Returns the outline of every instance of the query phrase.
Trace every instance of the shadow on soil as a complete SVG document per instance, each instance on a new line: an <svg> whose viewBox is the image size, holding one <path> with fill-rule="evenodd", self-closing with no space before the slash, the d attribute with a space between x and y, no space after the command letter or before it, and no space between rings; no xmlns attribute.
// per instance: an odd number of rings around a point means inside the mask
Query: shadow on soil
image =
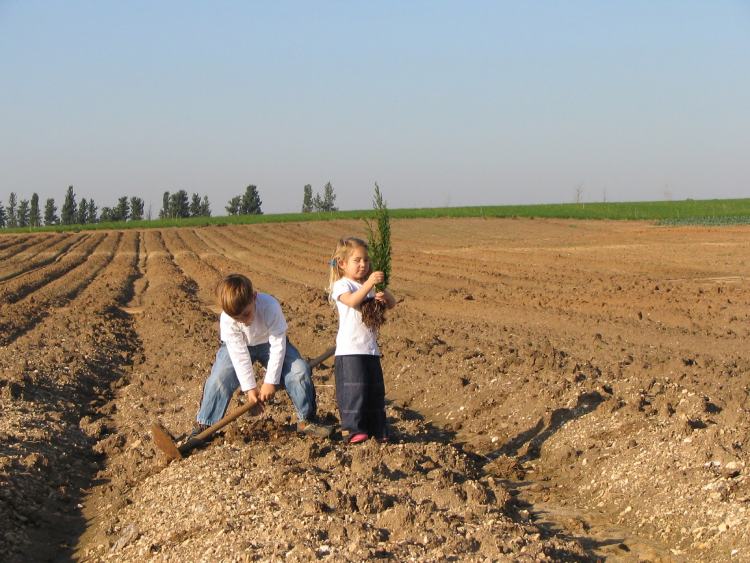
<svg viewBox="0 0 750 563"><path fill-rule="evenodd" d="M543 442L567 422L594 410L604 400L597 392L581 396L576 406L571 409L556 409L550 417L550 423L545 427L542 420L533 428L523 433L503 447L489 456L485 456L472 451L470 447L457 439L457 432L445 429L426 420L425 416L417 411L399 405L390 405L398 412L401 419L407 421L420 421L425 431L418 434L393 436L395 440L407 443L439 443L445 445L453 445L474 460L479 472L483 472L483 467L497 457L508 451L516 452L529 441L536 449L537 453ZM512 499L505 507L506 514L520 523L525 523L529 521L521 516L520 510L526 508L532 516L534 523L545 537L576 541L588 554L583 557L565 550L558 550L550 555L557 561L568 561L591 562L604 560L594 552L604 546L622 544L622 539L597 540L584 534L571 533L552 522L544 520L543 511L535 511L533 506L518 498L519 489L529 484L523 481L499 480L511 492Z"/></svg>
<svg viewBox="0 0 750 563"><path fill-rule="evenodd" d="M486 455L491 460L503 455L510 457L516 457L518 461L522 463L539 458L542 446L546 441L568 422L581 417L594 411L605 399L596 390L579 396L576 406L572 408L557 408L549 416L549 420L545 421L546 417L542 418L531 428L521 433L510 440L500 448ZM518 453L528 443L525 454L518 457Z"/></svg>
<svg viewBox="0 0 750 563"><path fill-rule="evenodd" d="M47 377L25 378L20 382L11 382L8 386L12 398L18 400L19 410L44 407L46 416L25 421L23 435L8 436L0 450L0 455L14 460L8 468L8 481L0 497L0 518L7 521L2 527L17 540L11 543L16 549L4 556L3 560L11 562L40 561L72 561L75 542L87 526L80 508L85 490L91 486L100 467L97 455L92 451L93 441L85 436L78 424L79 417L92 413L87 406L79 413L65 410L65 403L88 405L90 400L101 396L87 394L88 380L80 381L73 385L61 385ZM33 437L49 428L49 420L57 420L60 424L53 442L39 440Z"/></svg>
<svg viewBox="0 0 750 563"><path fill-rule="evenodd" d="M88 525L81 509L87 489L97 484L96 475L106 461L102 455L94 451L93 445L110 431L105 423L100 436L87 435L81 425L81 418L87 416L92 423L107 417L99 409L114 398L115 389L128 381L125 370L138 344L129 316L117 307L132 294L132 283L136 276L131 276L126 290L116 305L106 307L103 312L118 334L114 346L93 355L70 369L76 376L62 383L53 374L32 372L15 381L0 379L0 391L23 416L26 412L24 427L20 432L3 436L0 442L0 456L13 459L8 469L7 482L0 489L0 528L4 534L12 551L4 553L0 559L10 562L42 561L73 562L76 544ZM52 441L38 439L38 435L49 429L50 425L56 429Z"/></svg>

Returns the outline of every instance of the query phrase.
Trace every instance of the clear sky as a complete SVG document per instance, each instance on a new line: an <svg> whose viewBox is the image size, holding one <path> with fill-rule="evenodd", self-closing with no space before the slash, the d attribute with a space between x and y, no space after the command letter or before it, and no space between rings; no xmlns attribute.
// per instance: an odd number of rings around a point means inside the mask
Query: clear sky
<svg viewBox="0 0 750 563"><path fill-rule="evenodd" d="M74 185L77 199L93 197L101 208L123 195L143 197L157 216L164 190L208 194L214 215L225 214L226 201L252 183L258 185L265 213L299 211L305 183L319 191L331 180L341 209L368 209L376 180L391 208L574 201L579 186L585 201L750 197L750 3L746 1L454 1L272 1L256 2L0 0L0 199L5 205L12 190L21 199L54 197L60 207L68 185Z"/></svg>

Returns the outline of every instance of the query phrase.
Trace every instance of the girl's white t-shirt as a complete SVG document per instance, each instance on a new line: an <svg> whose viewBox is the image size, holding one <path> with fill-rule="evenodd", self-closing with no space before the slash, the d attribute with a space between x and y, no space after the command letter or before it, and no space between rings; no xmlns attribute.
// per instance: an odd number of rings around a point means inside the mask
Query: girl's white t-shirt
<svg viewBox="0 0 750 563"><path fill-rule="evenodd" d="M339 328L336 339L336 356L361 354L381 356L375 332L364 325L362 319L362 314L359 309L350 307L341 302L339 298L342 294L355 292L363 286L359 283L344 277L335 282L332 287L331 297L336 302L339 319ZM368 293L368 297L374 297L375 292L372 290Z"/></svg>

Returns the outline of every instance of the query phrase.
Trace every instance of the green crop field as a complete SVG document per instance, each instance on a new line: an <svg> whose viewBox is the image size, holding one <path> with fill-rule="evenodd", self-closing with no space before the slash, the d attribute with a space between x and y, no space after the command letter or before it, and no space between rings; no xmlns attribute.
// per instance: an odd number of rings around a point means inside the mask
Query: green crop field
<svg viewBox="0 0 750 563"><path fill-rule="evenodd" d="M665 225L725 225L750 223L750 199L715 199L711 200L692 200L670 201L524 205L393 209L389 210L392 218L482 217L487 218L543 218L656 221ZM33 228L7 229L3 232L55 231L108 229L184 227L194 226L252 224L274 222L289 222L371 218L374 212L370 209L348 211L205 217L167 219L76 225L61 225Z"/></svg>

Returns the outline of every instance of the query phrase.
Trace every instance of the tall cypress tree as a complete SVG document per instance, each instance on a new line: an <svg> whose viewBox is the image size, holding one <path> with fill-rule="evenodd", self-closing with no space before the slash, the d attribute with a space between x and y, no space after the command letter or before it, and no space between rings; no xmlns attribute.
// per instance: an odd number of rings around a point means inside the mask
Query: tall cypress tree
<svg viewBox="0 0 750 563"><path fill-rule="evenodd" d="M72 185L68 187L63 205L61 211L61 224L66 225L72 225L76 220L76 212L77 208L73 186Z"/></svg>
<svg viewBox="0 0 750 563"><path fill-rule="evenodd" d="M336 197L331 182L327 182L324 187L324 192L322 200L322 211L337 211L337 207L334 205Z"/></svg>
<svg viewBox="0 0 750 563"><path fill-rule="evenodd" d="M44 219L45 225L53 225L58 223L59 219L56 213L57 209L55 205L54 198L47 198L45 205Z"/></svg>
<svg viewBox="0 0 750 563"><path fill-rule="evenodd" d="M170 192L166 190L163 194L163 200L162 207L159 213L159 219L165 219L170 217Z"/></svg>
<svg viewBox="0 0 750 563"><path fill-rule="evenodd" d="M82 198L78 205L76 221L77 223L82 225L88 223L88 206L86 198Z"/></svg>
<svg viewBox="0 0 750 563"><path fill-rule="evenodd" d="M204 195L201 203L200 214L202 216L206 217L210 217L211 215L210 204L207 195Z"/></svg>
<svg viewBox="0 0 750 563"><path fill-rule="evenodd" d="M195 217L200 216L201 206L201 199L199 193L193 193L191 199L189 206L190 217Z"/></svg>
<svg viewBox="0 0 750 563"><path fill-rule="evenodd" d="M41 218L39 204L39 197L37 193L33 193L30 204L30 216L29 220L32 227L37 227L41 225Z"/></svg>
<svg viewBox="0 0 750 563"><path fill-rule="evenodd" d="M310 184L306 184L303 189L303 194L302 213L309 213L313 211L313 200L312 187Z"/></svg>
<svg viewBox="0 0 750 563"><path fill-rule="evenodd" d="M92 224L98 222L97 217L97 213L98 209L92 197L88 200L87 219L88 223Z"/></svg>
<svg viewBox="0 0 750 563"><path fill-rule="evenodd" d="M7 213L6 223L9 228L13 228L17 226L17 212L16 208L17 204L16 196L15 192L11 192L8 199L8 204L6 209Z"/></svg>
<svg viewBox="0 0 750 563"><path fill-rule="evenodd" d="M30 213L28 200L23 199L19 203L17 214L17 223L19 227L25 227L29 226L29 219Z"/></svg>

